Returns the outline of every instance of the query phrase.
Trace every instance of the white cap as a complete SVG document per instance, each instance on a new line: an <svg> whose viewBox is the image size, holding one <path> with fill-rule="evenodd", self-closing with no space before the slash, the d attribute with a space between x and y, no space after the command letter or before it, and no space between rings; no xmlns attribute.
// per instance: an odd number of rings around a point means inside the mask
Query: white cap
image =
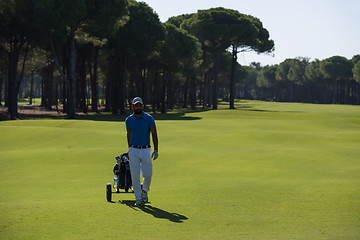
<svg viewBox="0 0 360 240"><path fill-rule="evenodd" d="M133 106L134 105L139 102L140 103L143 105L143 102L141 98L139 97L135 97L132 102Z"/></svg>

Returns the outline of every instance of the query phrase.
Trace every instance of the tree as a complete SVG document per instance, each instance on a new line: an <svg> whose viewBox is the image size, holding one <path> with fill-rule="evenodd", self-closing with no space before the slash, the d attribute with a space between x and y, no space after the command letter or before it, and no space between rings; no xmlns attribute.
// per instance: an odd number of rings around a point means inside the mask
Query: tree
<svg viewBox="0 0 360 240"><path fill-rule="evenodd" d="M280 101L284 101L287 97L286 96L286 90L287 88L290 89L290 81L288 77L288 74L290 69L291 59L286 59L285 61L279 64L276 70L275 77L276 80L278 85L278 92L279 99ZM290 97L290 98L292 102L292 93Z"/></svg>
<svg viewBox="0 0 360 240"><path fill-rule="evenodd" d="M208 52L211 54L213 63L213 109L217 109L218 76L220 55L231 45L233 45L233 53L235 61L238 47L243 48L248 47L259 52L271 51L273 48L273 41L268 40L268 32L262 26L259 20L250 16L243 15L236 11L219 7L206 10L200 10L190 18L184 21L181 26L197 37L202 44L203 50ZM231 88L233 88L233 79L231 83Z"/></svg>
<svg viewBox="0 0 360 240"><path fill-rule="evenodd" d="M32 37L37 40L38 44L45 46L49 46L53 56L55 65L67 87L67 112L69 118L75 118L76 112L76 89L77 85L76 80L76 38L78 29L87 24L88 29L91 29L93 34L98 34L101 32L109 32L115 26L117 21L126 13L126 0L80 0L76 1L70 0L36 0L34 8L34 20L32 25L32 29L36 29ZM67 77L61 67L58 56L59 51L65 43L67 44L68 66Z"/></svg>
<svg viewBox="0 0 360 240"><path fill-rule="evenodd" d="M333 56L322 61L320 65L320 69L322 73L323 73L325 77L333 80L333 103L337 103L338 97L339 84L342 82L346 84L344 84L345 91L346 93L347 84L349 79L353 76L352 69L352 62L348 60L344 57L338 56ZM341 99L342 103L347 101L345 99Z"/></svg>
<svg viewBox="0 0 360 240"><path fill-rule="evenodd" d="M251 66L243 66L244 77L240 85L241 87L240 96L241 98L250 99L257 99L256 88L256 83L258 72L262 68L257 68L253 63L249 65Z"/></svg>
<svg viewBox="0 0 360 240"><path fill-rule="evenodd" d="M17 73L17 69L19 61L19 57L24 46L29 41L29 33L28 26L32 19L32 9L30 1L22 0L16 0L10 1L0 0L0 43L2 47L6 52L8 56L8 86L7 101L8 111L12 120L16 119L17 115L17 98L20 81L20 79Z"/></svg>
<svg viewBox="0 0 360 240"><path fill-rule="evenodd" d="M27 63L26 73L32 77L30 77L29 92L29 96L28 94L29 100L29 105L33 104L33 98L35 94L36 87L40 86L41 82L37 81L36 74L38 73L42 73L45 66L46 67L50 62L51 56L50 52L44 50L38 47L34 47L30 49L29 54L29 60ZM44 87L41 89L44 90ZM40 94L40 91L37 92ZM44 96L44 93L41 95Z"/></svg>
<svg viewBox="0 0 360 240"><path fill-rule="evenodd" d="M5 50L4 50L2 45L0 45L0 106L2 106L3 96L3 88L5 81L5 77L7 74L6 66L8 65L7 62L7 54Z"/></svg>
<svg viewBox="0 0 360 240"><path fill-rule="evenodd" d="M194 13L190 14L184 14L177 16L171 17L165 22L168 23L172 24L179 28L181 28L181 24L186 20L191 18L194 14Z"/></svg>
<svg viewBox="0 0 360 240"><path fill-rule="evenodd" d="M360 83L360 60L357 62L356 62L352 70L353 74L353 76L354 80L358 83Z"/></svg>
<svg viewBox="0 0 360 240"><path fill-rule="evenodd" d="M234 109L234 87L235 75L237 63L237 53L247 51L255 51L258 53L271 53L274 49L274 44L273 40L270 40L268 31L264 28L261 22L258 18L253 17L249 15L245 15L234 11L233 14L234 19L231 25L233 29L233 36L231 37L232 41L232 65L230 87L230 109Z"/></svg>
<svg viewBox="0 0 360 240"><path fill-rule="evenodd" d="M296 85L303 85L306 80L305 73L305 68L307 65L309 61L307 58L303 58L299 57L300 58L292 59L289 61L290 65L288 76L289 81L295 84Z"/></svg>
<svg viewBox="0 0 360 240"><path fill-rule="evenodd" d="M353 66L352 72L353 74L353 78L354 80L352 86L353 91L351 95L352 99L352 103L359 104L360 96L360 55L356 55L352 58Z"/></svg>
<svg viewBox="0 0 360 240"><path fill-rule="evenodd" d="M293 100L296 101L304 101L304 97L306 94L303 87L305 85L307 78L306 80L305 73L305 68L310 60L307 58L298 57L299 58L291 59L290 64L290 68L288 74L288 78L291 84L292 89L293 93Z"/></svg>
<svg viewBox="0 0 360 240"><path fill-rule="evenodd" d="M101 36L105 37L107 35L104 33L97 33L97 36L90 34L90 30L87 25L83 25L77 30L77 34L76 38L77 42L76 49L77 47L77 67L80 69L77 69L78 77L79 82L77 90L78 99L78 106L83 109L83 113L87 113L87 102L88 98L86 94L87 80L87 73L90 79L91 101L91 110L96 112L98 109L98 60L101 48L105 46L107 39Z"/></svg>
<svg viewBox="0 0 360 240"><path fill-rule="evenodd" d="M120 28L128 21L127 1L123 0L115 0L117 1L109 0L87 0L87 17L81 25L80 31L77 31L77 41L83 49L84 64L86 65L90 76L91 98L91 108L93 112L98 110L97 102L98 104L98 67L99 55L102 49L119 28Z"/></svg>
<svg viewBox="0 0 360 240"><path fill-rule="evenodd" d="M208 52L211 54L213 65L213 92L212 90L213 98L213 109L217 109L218 84L218 80L219 62L221 53L225 51L230 45L230 41L229 36L230 28L227 23L229 16L226 9L222 8L213 8L208 10L200 10L189 19L184 22L181 27L186 29L192 34L197 37L202 45L203 50Z"/></svg>
<svg viewBox="0 0 360 240"><path fill-rule="evenodd" d="M312 102L322 102L322 103L326 102L327 93L328 88L326 86L323 75L320 70L320 60L316 59L312 62L308 64L305 68L305 76L307 84L306 85L309 90L308 90L310 93L310 97L309 101Z"/></svg>
<svg viewBox="0 0 360 240"><path fill-rule="evenodd" d="M164 37L164 28L157 14L146 3L142 2L129 1L128 12L129 10L129 18L125 25L118 29L115 33L109 40L108 48L111 53L109 66L114 66L113 70L108 73L114 75L109 78L113 80L108 87L114 90L111 94L112 107L112 111L115 115L120 109L120 113L124 113L125 88L126 86L125 75L127 71L131 73L131 77L134 81L130 81L129 88L130 99L137 95L141 95L146 105L147 99L145 89L146 84L143 71L148 63L151 57L160 47L160 43ZM138 83L134 86L132 83Z"/></svg>
<svg viewBox="0 0 360 240"><path fill-rule="evenodd" d="M85 0L77 1L66 0L62 1L52 0L40 0L35 1L34 12L34 19L32 29L36 30L32 36L32 39L35 39L39 45L43 46L51 50L55 65L67 87L67 113L69 118L75 118L76 112L76 53L75 38L76 32L82 20L86 18L86 5ZM58 52L65 43L68 43L68 57L69 55L68 75L66 76L60 65L58 57L59 56Z"/></svg>
<svg viewBox="0 0 360 240"><path fill-rule="evenodd" d="M276 83L275 76L277 67L276 65L274 66L266 66L260 70L259 71L256 80L256 84L260 89L264 89L264 91L261 95L263 100L274 100L275 96L274 87Z"/></svg>
<svg viewBox="0 0 360 240"><path fill-rule="evenodd" d="M200 71L201 61L202 52L200 43L198 41L195 37L191 36L193 40L186 50L187 51L189 52L189 56L183 61L182 68L183 75L185 76L185 85L184 94L183 107L186 108L188 107L187 102L188 104L188 96L190 96L190 104L192 109L195 110L196 106L196 102L197 84L196 84L198 76Z"/></svg>
<svg viewBox="0 0 360 240"><path fill-rule="evenodd" d="M185 70L186 80L186 84L188 84L189 79L194 77L194 68L201 52L198 41L195 37L191 35L184 30L179 28L174 25L169 23L165 23L165 39L162 46L161 51L161 59L163 67L163 79L161 99L162 104L161 107L161 112L165 113L166 106L165 102L165 92L167 87L167 101L169 108L173 108L173 76L181 70Z"/></svg>
<svg viewBox="0 0 360 240"><path fill-rule="evenodd" d="M280 95L280 99L283 100L286 98L291 101L300 100L300 95L301 87L306 80L305 75L305 68L308 63L308 59L299 57L294 59L287 59L283 62L279 64L276 71L275 78L278 82Z"/></svg>

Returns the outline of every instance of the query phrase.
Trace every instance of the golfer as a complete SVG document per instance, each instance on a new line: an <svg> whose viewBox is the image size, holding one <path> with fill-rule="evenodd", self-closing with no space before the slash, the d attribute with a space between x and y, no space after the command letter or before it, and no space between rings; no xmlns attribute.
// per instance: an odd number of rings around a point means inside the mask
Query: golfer
<svg viewBox="0 0 360 240"><path fill-rule="evenodd" d="M129 149L129 158L132 181L135 197L136 199L135 206L141 207L148 202L148 194L150 187L152 176L152 159L154 160L158 158L158 140L156 127L154 119L150 114L143 112L143 100L139 97L135 97L132 102L132 108L134 112L133 114L127 117L125 121L127 130L127 138ZM150 133L151 131L154 148L153 153L150 144ZM141 190L140 172L142 171L143 178L143 185Z"/></svg>

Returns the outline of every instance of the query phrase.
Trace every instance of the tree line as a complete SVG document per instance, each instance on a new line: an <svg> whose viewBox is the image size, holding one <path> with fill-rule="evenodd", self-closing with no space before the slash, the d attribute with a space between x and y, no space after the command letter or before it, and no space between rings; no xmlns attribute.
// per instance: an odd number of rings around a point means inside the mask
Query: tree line
<svg viewBox="0 0 360 240"><path fill-rule="evenodd" d="M274 43L258 18L231 9L213 8L170 18L164 23L160 22L159 17L148 4L130 0L0 0L0 104L4 99L11 119L17 119L17 103L19 96L32 98L41 95L43 106L48 108L61 103L69 118L75 118L77 112L98 111L100 103L104 105L106 111L123 114L134 96L142 96L146 105L154 112L165 113L167 109L172 109L177 105L194 109L199 106L217 109L218 98L230 101L230 108L234 108L234 98L247 98L280 101L291 101L359 104L359 59L356 55L351 61L341 57L335 57L320 61L309 62L306 58L288 59L279 65L263 67L256 63L248 67L237 64L237 56L239 52L254 51L260 53L269 53L275 50Z"/></svg>
<svg viewBox="0 0 360 240"><path fill-rule="evenodd" d="M252 63L247 69L247 75L239 85L237 97L242 98L272 101L302 102L309 103L338 104L360 104L360 55L355 55L351 60L341 56L335 56L322 60L309 61L309 58L303 57L299 57L292 59L287 59L280 64L269 66L262 66L258 63Z"/></svg>

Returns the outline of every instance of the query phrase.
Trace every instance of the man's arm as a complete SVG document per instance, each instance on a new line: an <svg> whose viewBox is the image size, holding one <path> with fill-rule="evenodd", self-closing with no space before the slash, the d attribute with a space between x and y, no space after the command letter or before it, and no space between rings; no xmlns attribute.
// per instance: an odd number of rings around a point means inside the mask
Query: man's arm
<svg viewBox="0 0 360 240"><path fill-rule="evenodd" d="M154 150L158 150L158 140L156 126L152 126L151 125L150 130L152 134L152 138L154 147Z"/></svg>
<svg viewBox="0 0 360 240"><path fill-rule="evenodd" d="M127 129L127 137L128 147L132 146L130 145L131 133L131 129Z"/></svg>

